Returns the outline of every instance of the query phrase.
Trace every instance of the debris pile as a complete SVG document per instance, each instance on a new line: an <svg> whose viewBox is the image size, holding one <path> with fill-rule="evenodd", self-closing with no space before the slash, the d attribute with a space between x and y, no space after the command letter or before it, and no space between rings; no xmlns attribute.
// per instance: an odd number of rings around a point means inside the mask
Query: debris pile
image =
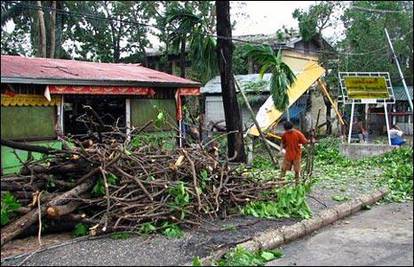
<svg viewBox="0 0 414 267"><path fill-rule="evenodd" d="M72 221L85 223L89 226L90 234L95 235L116 231L138 231L147 224L158 225L164 222L189 226L198 225L205 219L211 219L231 213L240 205L253 200L275 199L275 194L261 194L284 184L276 181L265 182L244 176L241 170L229 166L228 160L220 160L212 143L206 145L194 144L188 147L169 150L162 149L154 144L139 142L139 131L132 140L125 138L113 138L123 134L114 130L110 135L99 134L99 138L80 141L72 140L73 147L59 150L2 140L2 145L34 152L41 152L44 156L42 160L26 162L19 175L1 178L2 196L11 193L22 206L9 216L9 222L1 228L1 246L15 237L32 225L36 226L39 221Z"/></svg>

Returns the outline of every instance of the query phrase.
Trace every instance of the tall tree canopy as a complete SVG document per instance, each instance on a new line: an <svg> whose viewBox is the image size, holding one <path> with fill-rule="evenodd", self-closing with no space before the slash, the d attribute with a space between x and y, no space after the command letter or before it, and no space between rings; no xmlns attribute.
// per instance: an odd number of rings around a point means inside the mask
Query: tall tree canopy
<svg viewBox="0 0 414 267"><path fill-rule="evenodd" d="M399 74L388 45L384 29L387 28L391 38L405 77L408 84L413 84L413 1L354 1L349 8L345 10L342 19L345 26L345 39L338 44L338 48L350 52L349 56L341 54L339 59L339 70L344 71L381 71L390 72L393 83L397 84L401 84Z"/></svg>

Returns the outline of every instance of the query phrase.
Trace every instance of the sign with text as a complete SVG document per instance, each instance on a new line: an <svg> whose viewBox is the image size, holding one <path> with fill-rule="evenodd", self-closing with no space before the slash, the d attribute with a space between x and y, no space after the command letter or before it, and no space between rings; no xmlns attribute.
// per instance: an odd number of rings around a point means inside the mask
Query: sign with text
<svg viewBox="0 0 414 267"><path fill-rule="evenodd" d="M348 98L353 99L387 99L391 96L389 94L385 77L353 76L344 77L344 82L345 86L348 96Z"/></svg>

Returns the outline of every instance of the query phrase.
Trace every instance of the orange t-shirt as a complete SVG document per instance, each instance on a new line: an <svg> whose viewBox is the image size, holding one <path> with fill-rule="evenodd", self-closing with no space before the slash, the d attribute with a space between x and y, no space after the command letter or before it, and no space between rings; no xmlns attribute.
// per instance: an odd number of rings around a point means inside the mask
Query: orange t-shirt
<svg viewBox="0 0 414 267"><path fill-rule="evenodd" d="M282 136L282 140L283 146L286 150L285 159L291 161L296 160L301 158L301 149L300 144L306 144L309 142L308 141L305 137L299 130L293 129L292 130L286 131Z"/></svg>

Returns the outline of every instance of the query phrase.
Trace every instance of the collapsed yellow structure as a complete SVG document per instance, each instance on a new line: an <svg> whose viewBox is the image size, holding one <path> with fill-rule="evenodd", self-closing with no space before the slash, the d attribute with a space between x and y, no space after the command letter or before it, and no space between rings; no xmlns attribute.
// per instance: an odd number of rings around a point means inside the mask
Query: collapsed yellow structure
<svg viewBox="0 0 414 267"><path fill-rule="evenodd" d="M325 73L325 69L320 66L314 61L309 61L304 67L302 72L296 76L296 79L293 85L287 91L289 99L289 107L295 103L311 86L311 85L317 81L322 91L328 98L331 102L338 117L341 123L344 124L341 116L337 108L323 83L320 79ZM282 116L283 112L276 109L274 105L271 95L261 107L256 115L256 119L262 131L265 131L278 122ZM250 135L255 136L259 136L259 132L255 125L254 125L246 132Z"/></svg>

